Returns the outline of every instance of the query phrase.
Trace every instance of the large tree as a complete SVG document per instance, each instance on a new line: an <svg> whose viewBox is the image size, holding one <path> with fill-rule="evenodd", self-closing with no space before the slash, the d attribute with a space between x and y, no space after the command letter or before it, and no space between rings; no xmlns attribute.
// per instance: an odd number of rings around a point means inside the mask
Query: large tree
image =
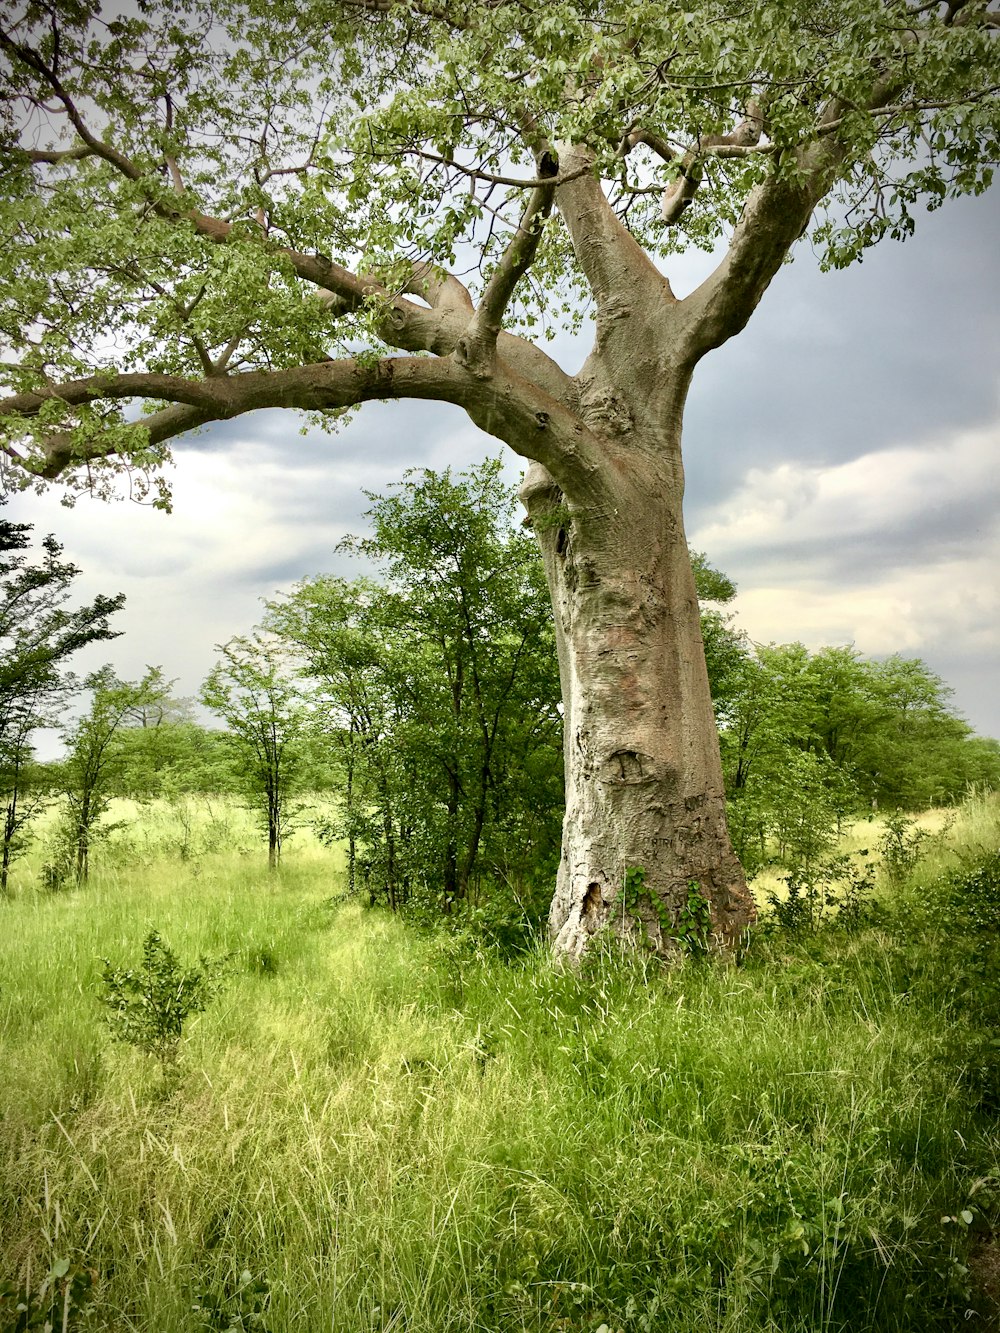
<svg viewBox="0 0 1000 1333"><path fill-rule="evenodd" d="M764 6L713 0L656 5L624 0L194 0L98 14L91 0L33 0L0 34L8 71L3 103L2 326L7 342L4 448L26 475L100 486L102 475L127 467L136 478L165 460L167 442L203 424L263 407L288 406L332 417L368 399L419 398L451 402L529 462L522 495L543 551L554 610L564 699L567 802L562 863L550 918L558 948L574 956L606 921L627 871L642 869L650 936L669 949L659 922L679 913L696 879L721 939L734 937L753 912L726 830L720 766L682 516L681 420L689 382L701 358L741 330L796 240L810 227L827 263L845 264L882 236L907 234L915 201L983 189L997 148L999 75L994 0L774 0ZM577 375L564 372L531 336L567 310L577 317L591 304L597 325L592 352ZM689 244L721 248L713 273L681 300L667 278L670 256Z"/></svg>

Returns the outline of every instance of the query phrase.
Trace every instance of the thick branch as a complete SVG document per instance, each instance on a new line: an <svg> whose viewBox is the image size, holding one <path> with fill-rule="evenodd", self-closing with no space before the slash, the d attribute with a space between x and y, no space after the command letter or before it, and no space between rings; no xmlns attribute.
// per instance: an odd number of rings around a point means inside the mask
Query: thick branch
<svg viewBox="0 0 1000 1333"><path fill-rule="evenodd" d="M806 228L816 204L827 193L847 155L834 138L827 138L813 146L804 164L807 168L801 176L772 176L750 193L726 254L715 270L683 303L692 323L694 360L742 330L791 247Z"/></svg>
<svg viewBox="0 0 1000 1333"><path fill-rule="evenodd" d="M55 165L67 161L79 160L94 155L94 149L84 145L72 149L60 150L35 150L27 149L21 150L31 164L44 164Z"/></svg>
<svg viewBox="0 0 1000 1333"><path fill-rule="evenodd" d="M690 320L692 361L741 331L792 246L805 230L814 210L844 169L850 152L836 133L850 108L835 99L825 106L810 141L794 150L795 169L792 173L776 171L750 193L724 258L709 277L683 302L685 319ZM892 100L899 90L898 85L885 79L874 87L866 110L872 115L893 112Z"/></svg>
<svg viewBox="0 0 1000 1333"><path fill-rule="evenodd" d="M407 303L408 330L415 340L412 345L398 341L398 329L384 329L385 341L408 350L430 350L439 355L452 354L466 330L476 307L468 290L458 278L435 264L424 262L416 265L402 290L427 300L435 313L422 312L435 323L422 327L420 309ZM501 331L498 338L498 354L518 375L536 385L570 411L578 410L578 390L575 380L539 347L529 340Z"/></svg>
<svg viewBox="0 0 1000 1333"><path fill-rule="evenodd" d="M95 376L16 395L0 401L0 422L32 421L54 399L70 409L102 401L126 402L140 398L166 402L170 405L135 423L149 431L149 443L161 443L197 426L269 407L327 411L347 408L371 400L419 399L451 402L463 408L477 425L506 443L523 456L543 463L561 483L584 495L596 488L601 446L572 411L501 361L492 380L484 381L461 367L453 357L403 356L370 362L349 358L274 371L259 371L196 380L174 375L133 373ZM67 429L49 438L45 464L38 469L11 444L1 446L15 464L52 479L74 465L109 457L117 451L102 444L99 435L83 447L71 445Z"/></svg>
<svg viewBox="0 0 1000 1333"><path fill-rule="evenodd" d="M633 127L624 136L619 147L619 154L623 157L627 156L630 151L640 143L646 145L667 163L671 163L675 161L678 155L668 141L661 136L642 128Z"/></svg>
<svg viewBox="0 0 1000 1333"><path fill-rule="evenodd" d="M664 298L672 303L675 299L667 281L618 217L608 200L600 182L590 170L576 172L579 167L590 167L589 153L585 148L576 146L562 154L565 172L573 171L577 178L559 187L556 194L556 202L569 231L577 258L585 274L598 306L598 311L620 298L622 292L644 289L661 292Z"/></svg>
<svg viewBox="0 0 1000 1333"><path fill-rule="evenodd" d="M470 315L474 308L474 303L466 286L455 276L429 261L415 265L412 274L403 289L406 293L422 297L434 308Z"/></svg>

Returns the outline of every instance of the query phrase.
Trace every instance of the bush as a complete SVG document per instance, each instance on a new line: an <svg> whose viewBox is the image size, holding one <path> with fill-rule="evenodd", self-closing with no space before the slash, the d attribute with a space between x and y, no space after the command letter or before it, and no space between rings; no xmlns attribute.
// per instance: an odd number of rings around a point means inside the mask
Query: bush
<svg viewBox="0 0 1000 1333"><path fill-rule="evenodd" d="M967 865L948 876L945 882L950 906L957 922L978 933L986 932L996 934L1000 929L1000 850L996 850L972 865Z"/></svg>
<svg viewBox="0 0 1000 1333"><path fill-rule="evenodd" d="M163 941L156 930L151 930L144 943L142 965L136 970L115 968L108 959L103 959L102 979L104 990L99 998L109 1011L106 1017L113 1039L125 1042L155 1056L164 1064L175 1063L185 1021L191 1013L202 1012L219 989L223 960L199 959L199 966L182 969L176 956Z"/></svg>
<svg viewBox="0 0 1000 1333"><path fill-rule="evenodd" d="M885 872L892 886L901 887L907 880L920 859L922 845L930 836L927 831L917 827L914 818L897 809L894 813L885 817L885 830L877 845Z"/></svg>
<svg viewBox="0 0 1000 1333"><path fill-rule="evenodd" d="M846 854L827 859L817 864L792 870L783 880L788 889L784 899L772 891L766 896L771 912L771 921L777 928L792 933L814 931L822 925L833 922L844 928L857 928L871 922L875 910L871 897L874 887L874 868L867 860L867 850L858 853L862 864L857 864Z"/></svg>

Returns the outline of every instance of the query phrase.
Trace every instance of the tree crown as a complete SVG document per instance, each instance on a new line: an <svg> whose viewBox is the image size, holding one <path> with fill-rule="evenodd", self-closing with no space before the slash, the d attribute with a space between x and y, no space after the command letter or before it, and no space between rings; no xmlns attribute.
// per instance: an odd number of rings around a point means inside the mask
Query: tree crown
<svg viewBox="0 0 1000 1333"><path fill-rule="evenodd" d="M101 461L129 459L139 474L164 459L167 440L197 425L265 405L318 411L326 420L370 397L440 397L461 404L481 423L489 411L481 384L495 375L499 337L579 317L586 300L600 311L622 284L642 280L674 298L649 259L729 241L717 273L684 303L685 355L691 361L739 329L784 256L825 199L816 230L826 264L845 264L883 236L908 234L919 197L932 204L989 183L999 130L1000 71L992 0L791 0L760 6L694 0L657 7L631 0L144 3L136 14L89 3L33 3L0 30L7 87L0 100L3 384L0 406L7 455L31 478L75 472L88 487ZM567 377L529 344L499 343L508 364L559 403L573 403ZM548 466L553 461L523 422L505 427L504 439ZM434 367L387 358L386 350L432 354Z"/></svg>

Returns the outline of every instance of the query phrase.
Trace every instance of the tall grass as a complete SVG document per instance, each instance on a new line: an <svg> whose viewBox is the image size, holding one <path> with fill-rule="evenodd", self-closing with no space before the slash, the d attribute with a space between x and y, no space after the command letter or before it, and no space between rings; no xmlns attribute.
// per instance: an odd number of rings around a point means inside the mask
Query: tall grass
<svg viewBox="0 0 1000 1333"><path fill-rule="evenodd" d="M663 972L648 960L596 954L579 973L554 971L542 951L511 961L331 900L343 878L338 857L304 841L273 877L255 856L219 849L183 859L147 850L157 840L132 822L133 853L112 858L85 889L43 897L23 883L16 900L1 905L0 1276L39 1310L56 1293L56 1327L168 1332L204 1329L466 1331L729 1333L958 1329L978 1303L967 1254L995 1215L1000 1171L993 1085L983 1071L985 1012L955 964L945 910L915 896L868 928L793 936L762 932L740 966L688 965ZM189 1025L177 1073L108 1038L97 1000L101 957L131 963L154 925L182 958L230 955L225 993ZM950 831L950 865L969 841L997 846L998 808L987 803Z"/></svg>

